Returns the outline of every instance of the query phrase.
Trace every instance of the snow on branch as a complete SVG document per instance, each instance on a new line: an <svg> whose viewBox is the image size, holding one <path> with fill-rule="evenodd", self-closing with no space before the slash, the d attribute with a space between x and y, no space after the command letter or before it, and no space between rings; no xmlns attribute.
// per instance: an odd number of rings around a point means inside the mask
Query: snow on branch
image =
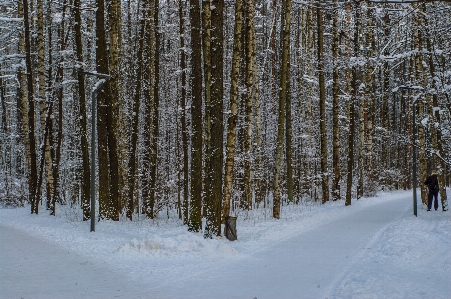
<svg viewBox="0 0 451 299"><path fill-rule="evenodd" d="M23 20L23 18L12 18L0 17L0 21L9 22L22 22Z"/></svg>

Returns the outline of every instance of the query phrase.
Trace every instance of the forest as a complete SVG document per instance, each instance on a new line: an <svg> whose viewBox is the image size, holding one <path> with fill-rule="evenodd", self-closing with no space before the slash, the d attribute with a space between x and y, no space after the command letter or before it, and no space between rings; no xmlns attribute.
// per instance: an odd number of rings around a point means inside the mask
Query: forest
<svg viewBox="0 0 451 299"><path fill-rule="evenodd" d="M206 219L205 237L219 236L226 217L232 215L247 217L254 209L266 209L273 218L281 218L281 205L300 205L341 200L348 206L354 200L388 190L421 188L421 202L427 202L427 190L423 182L432 171L437 171L443 210L447 203L446 186L450 186L451 144L451 1L343 0L325 1L289 0L2 0L0 4L0 206L30 206L31 212L57 214L63 205L80 210L84 221L91 218L91 189L95 191L97 220L132 220L140 215L153 219L166 217L180 219L189 231L201 231L202 218ZM416 168L417 181L412 180Z"/></svg>

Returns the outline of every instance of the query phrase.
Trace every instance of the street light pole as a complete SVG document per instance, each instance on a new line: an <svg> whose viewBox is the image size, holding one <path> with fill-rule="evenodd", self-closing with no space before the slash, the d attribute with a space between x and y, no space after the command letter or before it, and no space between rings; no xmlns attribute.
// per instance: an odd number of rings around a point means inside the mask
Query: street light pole
<svg viewBox="0 0 451 299"><path fill-rule="evenodd" d="M77 72L88 75L94 76L100 79L94 86L92 90L91 97L92 101L91 118L92 131L91 138L91 164L90 168L91 184L91 198L90 205L91 203L90 212L91 223L90 232L95 232L95 178L95 154L96 144L95 140L96 132L96 121L97 107L97 103L96 99L97 91L106 81L111 76L104 74L84 71L77 68Z"/></svg>
<svg viewBox="0 0 451 299"><path fill-rule="evenodd" d="M412 105L413 113L413 151L412 155L413 163L413 183L412 181L413 187L413 212L416 217L417 217L417 194L416 190L417 184L417 180L416 153L416 108L416 101L414 101Z"/></svg>
<svg viewBox="0 0 451 299"><path fill-rule="evenodd" d="M416 104L419 97L415 99L414 98L412 105L412 110L413 132L412 159L412 168L413 174L412 178L413 200L413 213L417 218L417 194L416 190L417 186L417 167L416 160L417 162L416 153L416 137L417 133L416 122ZM400 86L397 88L402 89L411 90L424 91L424 88L423 88L419 86Z"/></svg>

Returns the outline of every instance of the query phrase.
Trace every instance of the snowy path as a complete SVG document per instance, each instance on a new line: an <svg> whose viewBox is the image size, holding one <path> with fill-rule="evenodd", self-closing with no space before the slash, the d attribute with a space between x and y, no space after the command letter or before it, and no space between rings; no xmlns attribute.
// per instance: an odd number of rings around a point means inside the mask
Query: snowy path
<svg viewBox="0 0 451 299"><path fill-rule="evenodd" d="M349 208L338 202L290 212L285 206L284 220L244 221L238 224L238 241L230 242L222 238L204 240L199 233L189 233L181 224L140 222L99 222L96 233L89 233L89 223L70 220L71 213L57 218L43 214L30 216L28 208L0 210L0 299L114 298L187 299L276 299L423 298L451 299L451 216L449 212L428 212L420 205L418 217L412 217L411 192L398 192L356 202Z"/></svg>
<svg viewBox="0 0 451 299"><path fill-rule="evenodd" d="M375 243L380 235L388 226L410 210L405 197L396 200L378 204L361 210L338 220L332 221L270 247L254 253L253 257L235 263L223 268L210 271L194 277L187 278L157 291L157 298L177 298L177 294L185 294L184 298L246 298L250 299L281 298L327 298L347 272L355 264L365 255L365 251Z"/></svg>
<svg viewBox="0 0 451 299"><path fill-rule="evenodd" d="M10 299L47 298L52 299L63 298L130 298L128 294L135 294L140 286L106 267L95 264L85 258L63 248L10 227L0 226L0 298Z"/></svg>

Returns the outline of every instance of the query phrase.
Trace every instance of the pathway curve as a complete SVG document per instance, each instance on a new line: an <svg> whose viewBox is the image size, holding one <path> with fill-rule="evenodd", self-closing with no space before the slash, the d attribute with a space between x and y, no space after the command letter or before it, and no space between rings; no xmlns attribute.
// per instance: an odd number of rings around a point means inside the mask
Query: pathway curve
<svg viewBox="0 0 451 299"><path fill-rule="evenodd" d="M186 278L161 290L155 290L158 298L177 298L176 294L186 294L185 298L213 298L218 299L243 298L247 299L302 298L327 298L345 275L358 260L365 256L367 248L371 247L385 229L408 211L410 207L408 198L402 197L398 199L370 206L348 216L319 226L299 235L258 252L253 257L192 277Z"/></svg>

